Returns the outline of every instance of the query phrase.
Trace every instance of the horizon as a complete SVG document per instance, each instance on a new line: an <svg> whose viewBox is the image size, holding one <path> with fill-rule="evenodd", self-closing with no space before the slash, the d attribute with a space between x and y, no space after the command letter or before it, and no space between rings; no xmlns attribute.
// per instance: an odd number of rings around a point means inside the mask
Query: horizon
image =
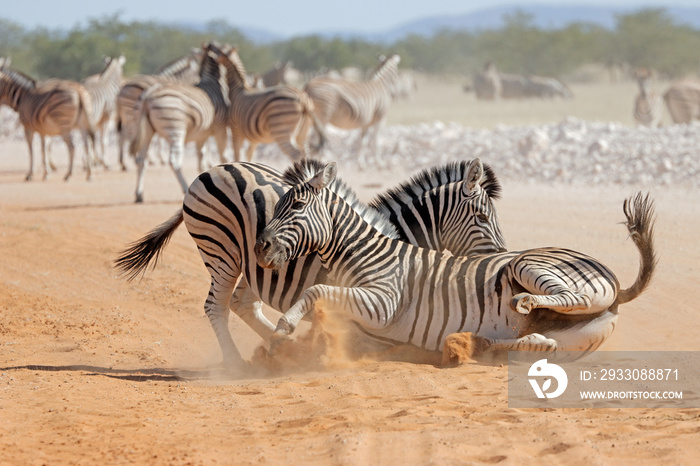
<svg viewBox="0 0 700 466"><path fill-rule="evenodd" d="M15 5L11 11L5 11L0 18L15 22L27 28L42 28L68 30L84 26L88 21L116 15L123 21L151 21L168 24L204 24L213 20L224 20L232 26L241 29L253 29L270 33L286 38L308 34L336 32L347 33L368 33L388 31L416 21L439 17L464 15L497 7L551 6L564 8L585 7L636 10L646 8L700 7L698 0L683 0L671 2L636 0L573 0L518 2L511 0L494 0L486 7L481 2L458 0L446 0L432 4L419 0L378 0L371 2L371 8L359 8L357 3L330 6L325 0L299 0L292 5L280 2L272 7L248 4L238 7L238 11L217 15L216 11L227 11L231 9L223 0L205 0L195 12L188 4L172 2L168 4L166 13L161 13L157 2L144 3L133 0L124 0L115 9L114 4L81 0L67 0L60 3L40 2L40 9L34 4L23 3ZM84 12L79 17L73 11ZM306 11L316 11L312 16Z"/></svg>

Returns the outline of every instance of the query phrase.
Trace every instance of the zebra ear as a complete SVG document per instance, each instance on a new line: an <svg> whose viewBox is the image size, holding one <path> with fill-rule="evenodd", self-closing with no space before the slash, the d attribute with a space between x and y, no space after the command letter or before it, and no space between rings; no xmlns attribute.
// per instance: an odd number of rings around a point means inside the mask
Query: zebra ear
<svg viewBox="0 0 700 466"><path fill-rule="evenodd" d="M469 191L473 191L475 187L481 183L484 174L484 170L482 162L479 157L471 161L468 168L466 180Z"/></svg>
<svg viewBox="0 0 700 466"><path fill-rule="evenodd" d="M325 188L329 184L335 179L337 172L337 166L335 162L330 162L309 181L309 185L318 190Z"/></svg>

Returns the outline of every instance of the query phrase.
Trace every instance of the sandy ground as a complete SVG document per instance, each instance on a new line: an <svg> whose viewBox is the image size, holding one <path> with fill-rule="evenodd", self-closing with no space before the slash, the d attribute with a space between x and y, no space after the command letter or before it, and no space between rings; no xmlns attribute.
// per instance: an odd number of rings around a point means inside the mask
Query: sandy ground
<svg viewBox="0 0 700 466"><path fill-rule="evenodd" d="M168 167L150 167L146 180L146 204L133 205L134 172L97 170L93 182L86 182L80 168L71 182L62 182L66 159L59 143L55 148L59 170L48 181L23 182L28 158L22 141L0 144L0 464L248 464L252 463L401 464L458 464L481 463L526 464L696 464L700 449L700 409L508 409L506 366L482 363L444 369L428 364L345 360L340 356L327 358L323 367L265 376L223 374L216 340L203 311L209 277L184 227L177 231L159 266L139 281L129 283L118 277L111 264L120 250L177 211L182 196ZM622 308L617 330L603 350L700 350L695 302L700 300L699 204L697 191L650 187L658 211L657 236L660 264L651 289ZM589 189L530 185L505 180L499 215L510 249L550 245L573 247L601 259L617 273L624 287L635 278L638 256L622 225L622 201L636 189L628 186ZM340 175L365 199L407 177L408 173L368 172L360 175L341 170ZM230 327L245 357L250 357L260 341L233 316ZM187 177L194 178L194 160L187 160Z"/></svg>

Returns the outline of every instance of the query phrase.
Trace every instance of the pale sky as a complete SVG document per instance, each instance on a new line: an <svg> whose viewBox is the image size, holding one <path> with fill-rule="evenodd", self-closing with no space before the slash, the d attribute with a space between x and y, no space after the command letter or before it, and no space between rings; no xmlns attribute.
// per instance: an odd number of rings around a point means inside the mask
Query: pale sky
<svg viewBox="0 0 700 466"><path fill-rule="evenodd" d="M579 0L537 1L491 0L487 1L465 0L248 0L182 0L160 1L134 0L51 0L22 1L2 0L5 7L0 10L0 17L14 21L30 28L38 26L67 29L77 25L85 25L85 20L119 12L122 20L154 20L160 22L205 22L212 19L224 19L233 26L260 28L282 36L289 36L331 31L381 32L421 18L454 14L458 15L498 5L543 4L568 6L577 5L624 7L661 6L700 6L700 0L649 1L645 0Z"/></svg>

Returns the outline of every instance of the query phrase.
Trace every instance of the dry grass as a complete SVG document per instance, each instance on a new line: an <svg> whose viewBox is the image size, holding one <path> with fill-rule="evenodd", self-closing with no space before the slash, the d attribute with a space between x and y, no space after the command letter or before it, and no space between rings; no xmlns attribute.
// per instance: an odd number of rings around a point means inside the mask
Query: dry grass
<svg viewBox="0 0 700 466"><path fill-rule="evenodd" d="M632 114L633 102L638 90L636 82L626 81L614 84L606 82L570 85L575 97L571 100L542 100L538 99L501 101L497 102L477 100L474 94L463 92L463 86L467 80L418 77L418 90L410 100L402 100L394 102L387 117L386 124L413 124L438 120L445 122L455 122L468 127L492 128L498 124L509 125L519 125L542 124L557 122L567 117L572 117L592 121L610 121L629 126L634 126ZM657 82L654 87L659 92L663 92L669 87L667 82ZM664 124L670 124L670 116L666 113L664 117Z"/></svg>

